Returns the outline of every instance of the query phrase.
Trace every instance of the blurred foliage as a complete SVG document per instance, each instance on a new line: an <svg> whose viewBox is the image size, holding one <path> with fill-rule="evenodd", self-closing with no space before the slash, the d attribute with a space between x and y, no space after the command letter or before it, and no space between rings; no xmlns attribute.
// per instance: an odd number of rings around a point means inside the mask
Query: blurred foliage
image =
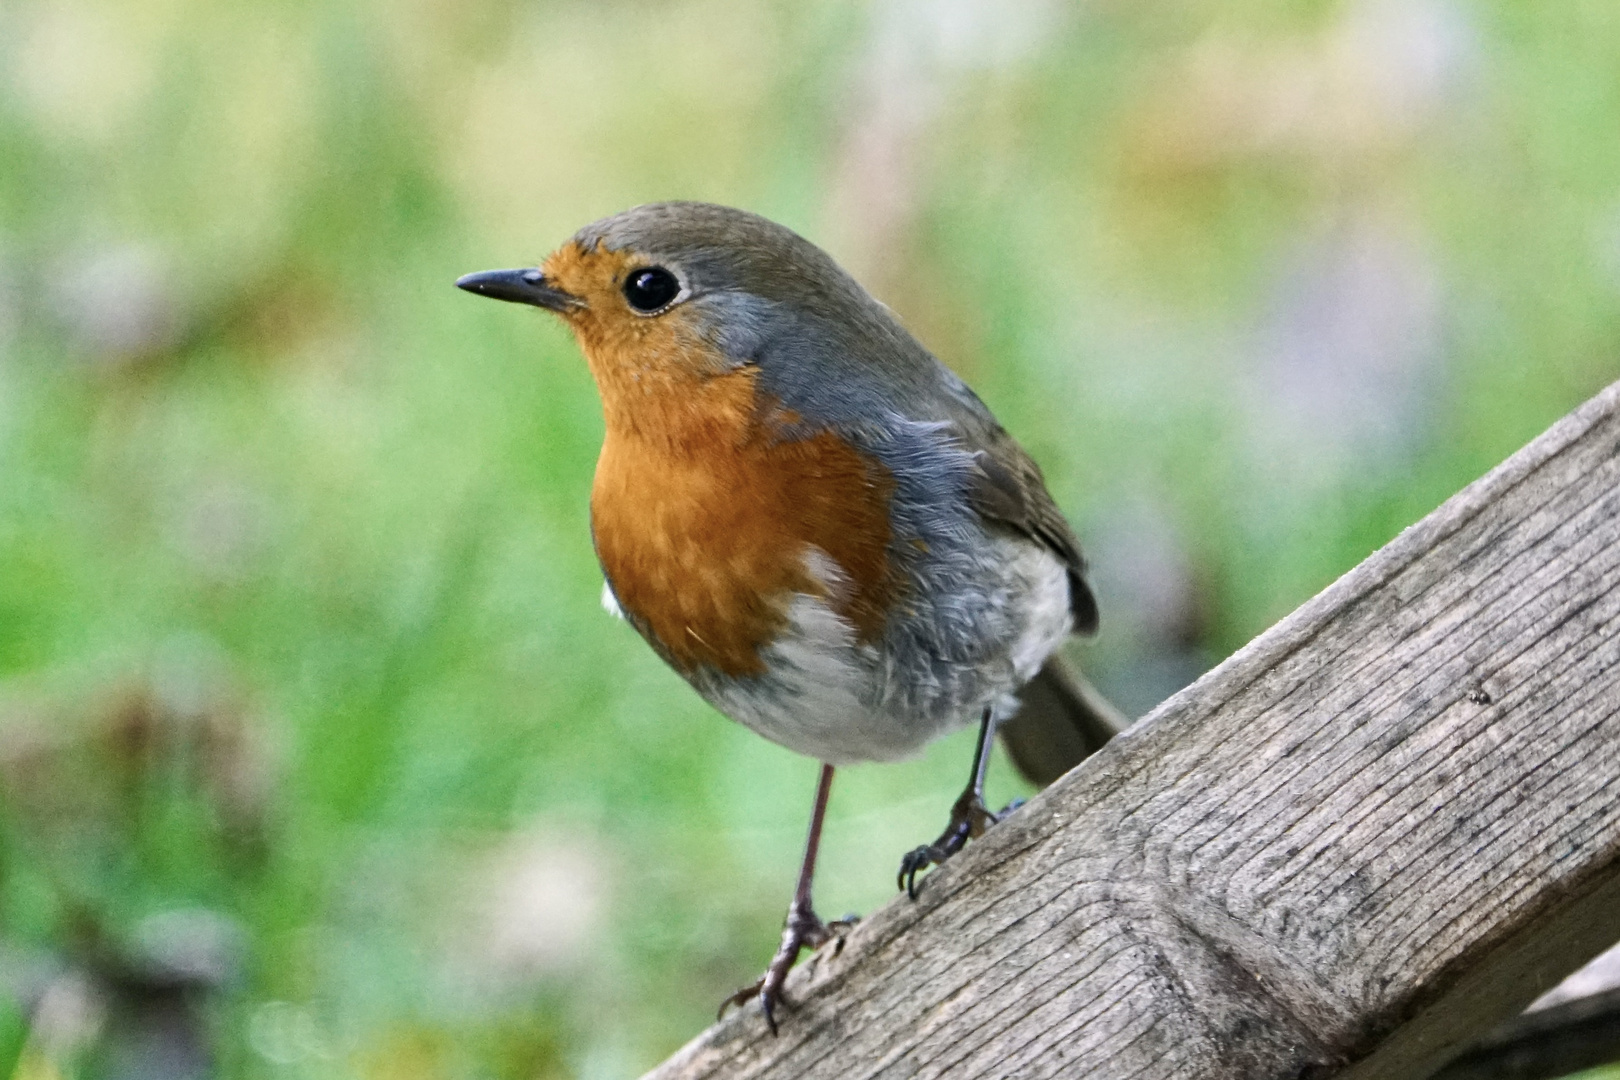
<svg viewBox="0 0 1620 1080"><path fill-rule="evenodd" d="M1102 686L1140 711L1252 636L1620 373L1620 8L1603 0L1533 5L1494 0L768 3L267 2L11 0L0 8L0 1076L612 1077L650 1066L692 1034L770 955L797 859L816 768L719 719L600 607L585 504L601 423L589 378L563 330L536 314L472 300L449 285L463 271L533 262L587 220L654 198L698 198L755 208L826 245L974 385L1041 461L1095 561L1106 631L1083 658ZM965 733L910 763L840 773L817 894L829 915L884 902L899 853L938 829L970 757ZM992 795L1016 793L1003 765Z"/></svg>

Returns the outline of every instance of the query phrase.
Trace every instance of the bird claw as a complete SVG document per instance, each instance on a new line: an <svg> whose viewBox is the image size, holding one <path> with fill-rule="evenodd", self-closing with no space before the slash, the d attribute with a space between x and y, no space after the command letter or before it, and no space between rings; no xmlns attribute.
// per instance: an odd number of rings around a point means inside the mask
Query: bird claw
<svg viewBox="0 0 1620 1080"><path fill-rule="evenodd" d="M963 848L969 839L979 837L992 825L1002 820L1023 804L1023 800L1017 798L999 813L990 812L977 794L970 789L964 793L953 806L949 823L944 831L934 843L920 846L907 853L902 860L897 880L898 887L914 901L917 895L916 876L930 866L940 865Z"/></svg>
<svg viewBox="0 0 1620 1080"><path fill-rule="evenodd" d="M939 844L930 844L917 847L903 856L897 879L897 887L906 892L910 899L915 900L917 895L915 886L917 874L930 866L943 863L952 853Z"/></svg>
<svg viewBox="0 0 1620 1080"><path fill-rule="evenodd" d="M789 911L779 947L760 979L742 988L722 1001L717 1014L717 1019L725 1014L728 1007L743 1007L752 999L757 998L772 1035L778 1035L775 1007L786 1000L783 994L785 981L801 950L805 948L817 948L831 940L836 940L841 948L844 935L858 919L854 915L826 924L808 907L795 904Z"/></svg>

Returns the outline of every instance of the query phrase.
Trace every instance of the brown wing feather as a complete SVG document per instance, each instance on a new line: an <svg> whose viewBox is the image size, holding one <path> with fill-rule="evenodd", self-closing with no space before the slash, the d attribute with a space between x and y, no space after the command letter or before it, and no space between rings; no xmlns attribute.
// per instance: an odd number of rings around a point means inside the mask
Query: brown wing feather
<svg viewBox="0 0 1620 1080"><path fill-rule="evenodd" d="M974 455L979 468L969 495L976 509L984 519L997 522L1051 549L1068 567L1075 633L1092 637L1099 627L1096 601L1085 579L1086 564L1075 536L1046 487L1040 468L1006 431L997 426Z"/></svg>

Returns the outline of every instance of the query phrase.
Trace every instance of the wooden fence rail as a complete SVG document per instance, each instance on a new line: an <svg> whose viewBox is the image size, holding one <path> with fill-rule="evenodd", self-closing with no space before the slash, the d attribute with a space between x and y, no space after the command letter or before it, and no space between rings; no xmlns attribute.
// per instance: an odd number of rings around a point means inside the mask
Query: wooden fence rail
<svg viewBox="0 0 1620 1080"><path fill-rule="evenodd" d="M755 1006L705 1031L651 1075L658 1078L1093 1077L1108 1080L1422 1079L1620 935L1620 383L1614 384L1107 746L928 879L916 903L897 899L801 965L789 982L779 1039L769 1036Z"/></svg>

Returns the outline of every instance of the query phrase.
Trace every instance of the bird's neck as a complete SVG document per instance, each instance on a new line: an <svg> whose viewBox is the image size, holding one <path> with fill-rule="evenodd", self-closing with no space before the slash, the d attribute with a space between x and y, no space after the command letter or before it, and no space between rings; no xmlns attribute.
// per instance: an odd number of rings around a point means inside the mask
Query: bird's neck
<svg viewBox="0 0 1620 1080"><path fill-rule="evenodd" d="M639 453L654 456L720 455L758 436L764 417L756 391L757 368L736 368L721 374L706 374L662 364L633 365L592 363L591 367L602 401L607 441L636 443Z"/></svg>

